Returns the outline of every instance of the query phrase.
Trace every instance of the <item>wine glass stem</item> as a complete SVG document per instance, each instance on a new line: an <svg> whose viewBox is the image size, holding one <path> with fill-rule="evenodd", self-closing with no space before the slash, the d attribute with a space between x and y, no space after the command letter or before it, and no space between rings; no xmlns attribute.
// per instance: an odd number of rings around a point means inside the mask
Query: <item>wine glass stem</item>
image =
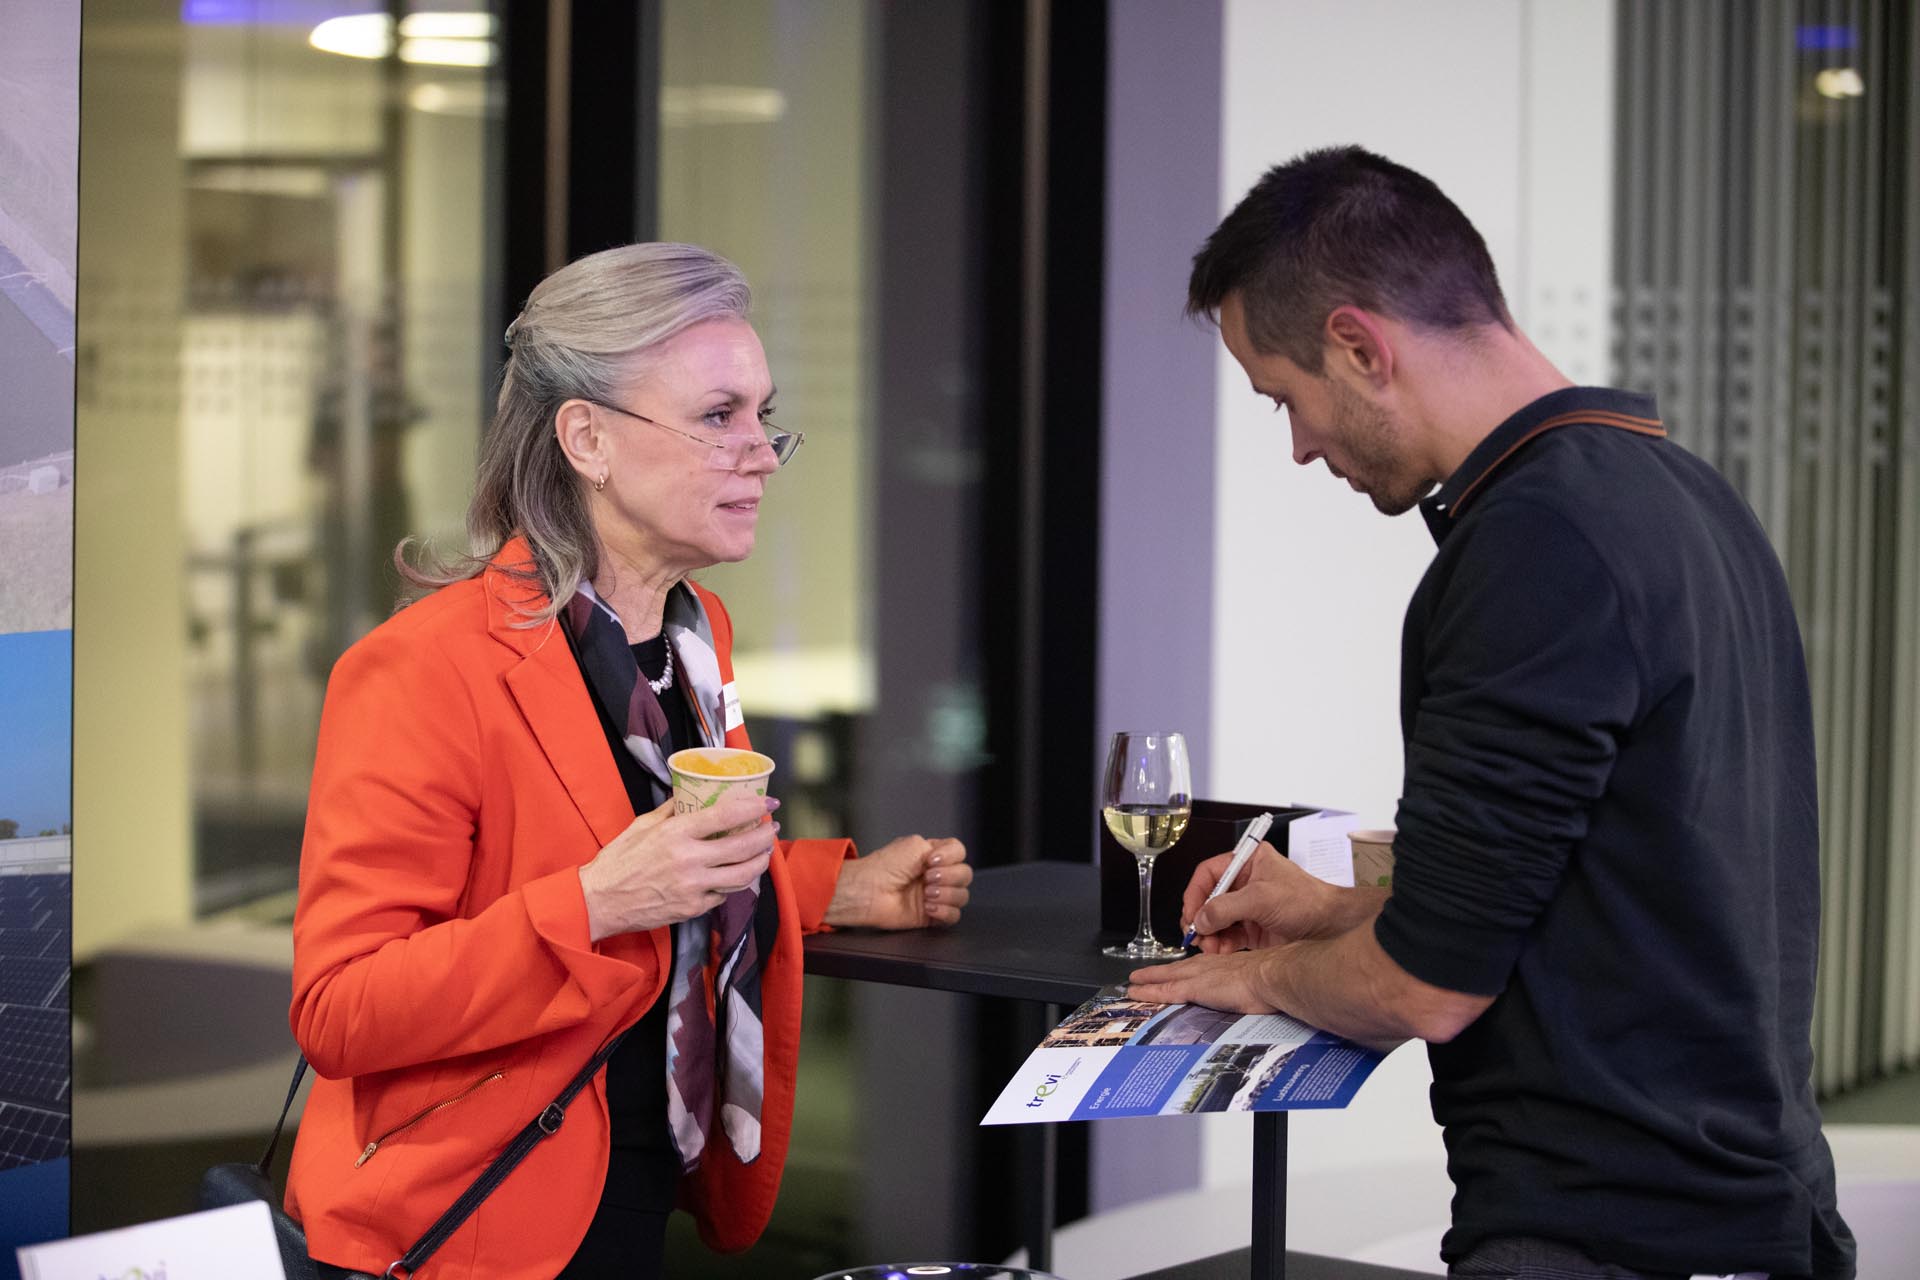
<svg viewBox="0 0 1920 1280"><path fill-rule="evenodd" d="M1156 942L1151 929L1151 884L1154 859L1150 858L1136 859L1139 883L1139 922L1137 932L1134 940L1136 944L1150 944Z"/></svg>

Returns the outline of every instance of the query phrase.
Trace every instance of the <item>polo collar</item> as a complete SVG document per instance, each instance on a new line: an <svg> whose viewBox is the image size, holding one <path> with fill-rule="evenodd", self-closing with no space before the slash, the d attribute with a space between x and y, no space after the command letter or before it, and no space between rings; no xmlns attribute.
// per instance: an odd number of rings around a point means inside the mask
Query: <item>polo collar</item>
<svg viewBox="0 0 1920 1280"><path fill-rule="evenodd" d="M1527 443L1546 431L1576 423L1612 427L1651 437L1666 437L1653 396L1610 388L1572 387L1555 390L1521 408L1487 435L1436 492L1420 503L1421 512L1437 544L1444 539L1462 512L1492 480L1498 469Z"/></svg>

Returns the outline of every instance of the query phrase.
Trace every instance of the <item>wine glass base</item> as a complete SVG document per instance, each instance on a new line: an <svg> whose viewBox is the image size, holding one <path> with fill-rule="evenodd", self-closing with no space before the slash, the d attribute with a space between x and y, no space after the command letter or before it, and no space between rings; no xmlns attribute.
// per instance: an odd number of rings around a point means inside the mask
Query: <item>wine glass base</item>
<svg viewBox="0 0 1920 1280"><path fill-rule="evenodd" d="M1124 944L1102 948L1102 955L1114 958L1155 961L1185 958L1189 953L1185 948L1170 946L1154 941L1143 941L1136 939Z"/></svg>

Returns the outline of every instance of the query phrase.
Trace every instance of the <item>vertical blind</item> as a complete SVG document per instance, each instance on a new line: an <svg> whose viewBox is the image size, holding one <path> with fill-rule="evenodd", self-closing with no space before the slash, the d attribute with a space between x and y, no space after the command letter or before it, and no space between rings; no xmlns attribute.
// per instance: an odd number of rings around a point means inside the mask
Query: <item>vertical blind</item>
<svg viewBox="0 0 1920 1280"><path fill-rule="evenodd" d="M1620 0L1615 259L1617 381L1656 394L1675 439L1716 465L1751 502L1785 564L1806 645L1817 735L1822 837L1823 924L1814 1036L1816 1088L1825 1096L1920 1063L1920 678L1920 159L1920 27L1907 0Z"/></svg>

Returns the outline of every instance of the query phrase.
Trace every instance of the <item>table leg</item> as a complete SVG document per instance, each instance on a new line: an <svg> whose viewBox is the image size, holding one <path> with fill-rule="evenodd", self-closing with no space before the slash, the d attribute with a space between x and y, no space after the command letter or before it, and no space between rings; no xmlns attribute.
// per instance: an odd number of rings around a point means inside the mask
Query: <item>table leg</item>
<svg viewBox="0 0 1920 1280"><path fill-rule="evenodd" d="M1046 1272L1052 1267L1051 1243L1056 1207L1057 1155L1057 1141L1054 1124L1040 1124L1031 1126L1038 1149L1035 1162L1038 1168L1036 1195L1029 1198L1024 1233L1029 1268Z"/></svg>
<svg viewBox="0 0 1920 1280"><path fill-rule="evenodd" d="M1051 1243L1057 1212L1057 1133L1054 1124L1026 1125L1030 1152L1031 1168L1036 1170L1036 1185L1027 1197L1022 1236L1027 1252L1027 1267L1040 1271L1049 1271L1052 1265ZM1060 1005L1049 1003L1044 1006L1044 1034L1056 1026L1064 1015Z"/></svg>
<svg viewBox="0 0 1920 1280"><path fill-rule="evenodd" d="M1283 1111L1255 1112L1254 1127L1253 1183L1251 1238L1251 1280L1284 1280L1286 1264L1286 1201L1287 1113Z"/></svg>

